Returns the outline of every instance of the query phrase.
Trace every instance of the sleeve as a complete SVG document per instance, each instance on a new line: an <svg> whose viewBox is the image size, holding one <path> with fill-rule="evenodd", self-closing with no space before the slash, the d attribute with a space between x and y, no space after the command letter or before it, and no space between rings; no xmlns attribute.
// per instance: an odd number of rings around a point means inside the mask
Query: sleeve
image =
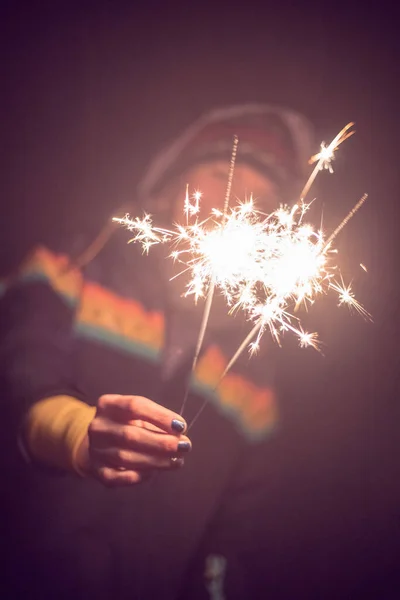
<svg viewBox="0 0 400 600"><path fill-rule="evenodd" d="M53 451L57 444L72 440L76 446L78 432L76 426L71 425L79 413L81 422L83 412L89 409L88 405L78 401L85 400L76 385L74 362L74 338L73 331L76 309L79 303L82 286L82 278L80 272L72 268L65 256L56 255L43 247L34 250L14 275L4 282L0 302L0 356L1 400L5 424L12 427L12 437L17 440L26 422L28 426L27 439L34 449L33 456L57 466L65 467L71 462L64 459L60 463ZM43 453L45 437L47 440L47 451Z"/></svg>
<svg viewBox="0 0 400 600"><path fill-rule="evenodd" d="M39 462L77 473L84 476L84 471L78 460L78 451L87 433L89 425L95 415L96 409L70 396L54 396L36 402L27 412L23 429L25 434L20 439L20 447L28 461L31 457ZM24 452L25 446L29 450Z"/></svg>

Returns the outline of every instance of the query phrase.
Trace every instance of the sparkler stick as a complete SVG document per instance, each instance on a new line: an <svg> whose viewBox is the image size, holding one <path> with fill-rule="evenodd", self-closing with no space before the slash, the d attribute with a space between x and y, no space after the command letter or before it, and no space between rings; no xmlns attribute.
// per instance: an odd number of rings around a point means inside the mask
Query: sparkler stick
<svg viewBox="0 0 400 600"><path fill-rule="evenodd" d="M225 376L230 370L249 343L253 340L256 335L260 330L262 326L262 318L259 321L240 345L224 370L217 383L212 391L215 392L218 388ZM209 402L208 397L203 403L198 411L192 420L188 427L188 432L200 416Z"/></svg>
<svg viewBox="0 0 400 600"><path fill-rule="evenodd" d="M328 146L322 143L320 152L309 159L309 164L317 163L302 191L300 195L301 200L305 199L313 184L320 170L327 169L332 173L333 171L331 163L334 158L334 153L341 144L355 133L355 131L348 131L355 123L350 122L341 130Z"/></svg>
<svg viewBox="0 0 400 600"><path fill-rule="evenodd" d="M233 144L229 171L227 187L225 197L223 212L223 219L224 223L225 223L229 206L232 185L235 166L237 153L238 143L238 137L235 135L233 139Z"/></svg>
<svg viewBox="0 0 400 600"><path fill-rule="evenodd" d="M220 382L230 370L244 350L252 341L255 337L260 331L262 327L262 319L260 319L253 328L244 340L240 345L224 370L220 378Z"/></svg>
<svg viewBox="0 0 400 600"><path fill-rule="evenodd" d="M194 355L191 370L191 374L195 371L203 343L206 330L208 323L214 294L215 286L215 280L212 278L209 288L206 300L201 324L197 341ZM186 405L190 389L190 382L187 382L184 396L180 412L179 414L182 415Z"/></svg>
<svg viewBox="0 0 400 600"><path fill-rule="evenodd" d="M191 375L195 371L203 343L210 315L215 289L215 277L213 276L210 282L205 305L201 324L195 350L191 370ZM224 203L222 219L222 225L226 223L227 214L229 206L232 185L238 145L238 137L234 135L228 179ZM187 383L183 400L180 413L182 416L186 405L190 389L190 378Z"/></svg>
<svg viewBox="0 0 400 600"><path fill-rule="evenodd" d="M330 236L326 242L325 246L327 249L332 242L351 219L362 206L367 199L369 195L365 193L351 210L338 226L333 232Z"/></svg>

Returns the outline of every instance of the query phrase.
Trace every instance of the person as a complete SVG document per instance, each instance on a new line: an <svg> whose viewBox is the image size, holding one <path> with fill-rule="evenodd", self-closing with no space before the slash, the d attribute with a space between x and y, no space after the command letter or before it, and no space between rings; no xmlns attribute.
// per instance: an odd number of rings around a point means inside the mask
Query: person
<svg viewBox="0 0 400 600"><path fill-rule="evenodd" d="M182 282L169 283L162 245L151 249L147 257L121 230L113 230L77 257L42 247L34 248L18 271L5 280L1 299L0 348L3 418L7 451L2 453L11 479L7 487L9 531L7 573L8 597L24 597L29 593L45 599L222 598L256 597L257 573L252 572L252 539L258 527L266 481L264 465L268 459L269 439L277 424L278 404L272 369L261 360L242 357L216 390L215 386L231 355L249 328L240 318L222 317L218 307L212 317L202 353L190 383L190 392L183 416L181 407L203 308L181 298ZM202 212L223 204L234 133L240 139L231 197L241 199L251 193L265 210L281 202L291 202L300 191L312 141L311 127L304 118L288 110L254 104L217 109L199 119L151 164L138 189L135 215L147 209L159 224L181 218L185 187L203 190ZM210 402L191 430L187 427L206 398Z"/></svg>

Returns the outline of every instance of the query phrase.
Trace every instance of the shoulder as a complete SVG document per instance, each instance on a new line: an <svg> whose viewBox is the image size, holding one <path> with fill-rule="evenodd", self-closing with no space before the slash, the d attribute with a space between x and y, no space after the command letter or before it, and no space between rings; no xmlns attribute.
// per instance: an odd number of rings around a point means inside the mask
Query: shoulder
<svg viewBox="0 0 400 600"><path fill-rule="evenodd" d="M39 244L29 249L19 263L12 268L0 282L0 293L3 297L8 290L27 286L28 284L43 283L49 286L69 304L76 302L79 296L82 283L82 274L80 270L74 266L70 256L65 252L61 252L41 244Z"/></svg>

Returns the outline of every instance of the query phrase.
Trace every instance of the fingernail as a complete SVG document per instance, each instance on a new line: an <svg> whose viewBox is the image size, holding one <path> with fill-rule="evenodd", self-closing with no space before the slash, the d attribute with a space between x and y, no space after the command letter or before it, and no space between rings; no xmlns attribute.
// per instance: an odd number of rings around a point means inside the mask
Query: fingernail
<svg viewBox="0 0 400 600"><path fill-rule="evenodd" d="M171 428L175 431L181 433L184 431L186 426L185 423L177 419L173 419L171 423Z"/></svg>
<svg viewBox="0 0 400 600"><path fill-rule="evenodd" d="M180 441L178 444L178 452L190 452L192 448L191 443L187 441Z"/></svg>
<svg viewBox="0 0 400 600"><path fill-rule="evenodd" d="M171 465L177 468L180 468L184 466L184 458L174 457L170 459L171 461Z"/></svg>

